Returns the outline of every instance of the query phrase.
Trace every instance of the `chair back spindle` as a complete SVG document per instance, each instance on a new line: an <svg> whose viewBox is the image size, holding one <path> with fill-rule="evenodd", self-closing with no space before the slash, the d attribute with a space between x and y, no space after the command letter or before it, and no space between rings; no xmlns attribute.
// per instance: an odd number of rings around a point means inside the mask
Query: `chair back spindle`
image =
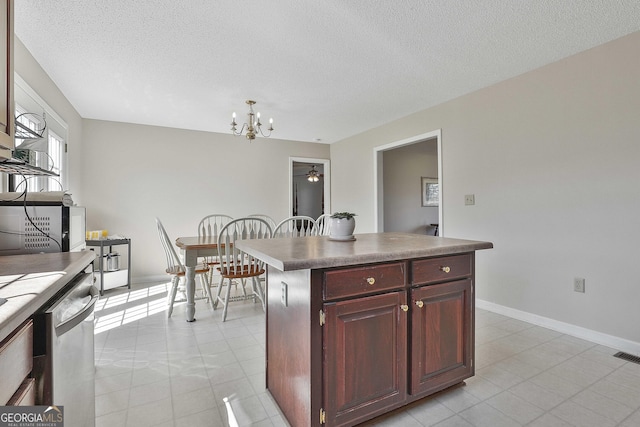
<svg viewBox="0 0 640 427"><path fill-rule="evenodd" d="M317 233L318 235L322 235L326 236L330 235L331 223L330 219L331 215L332 214L324 214L319 216L316 220L316 224L318 232Z"/></svg>
<svg viewBox="0 0 640 427"><path fill-rule="evenodd" d="M212 237L217 236L221 229L229 222L233 220L232 216L221 214L213 214L203 217L198 226L198 237Z"/></svg>
<svg viewBox="0 0 640 427"><path fill-rule="evenodd" d="M317 235L317 229L315 220L313 218L306 216L292 216L281 221L274 230L274 237L296 237L313 236Z"/></svg>
<svg viewBox="0 0 640 427"><path fill-rule="evenodd" d="M179 258L175 249L172 243L169 238L165 229L159 218L156 218L156 222L159 236L165 255L167 267L167 272L173 271L178 272L185 272L184 266Z"/></svg>
<svg viewBox="0 0 640 427"><path fill-rule="evenodd" d="M263 214L252 214L247 216L249 218L259 218L267 222L273 232L277 224L273 218L267 215Z"/></svg>

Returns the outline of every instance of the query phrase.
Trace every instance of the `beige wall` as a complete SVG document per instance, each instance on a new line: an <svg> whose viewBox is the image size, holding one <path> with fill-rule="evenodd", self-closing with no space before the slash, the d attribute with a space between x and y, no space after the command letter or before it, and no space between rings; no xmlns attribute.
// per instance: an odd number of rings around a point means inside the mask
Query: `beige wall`
<svg viewBox="0 0 640 427"><path fill-rule="evenodd" d="M196 234L198 221L207 214L222 213L237 217L255 213L269 214L277 221L289 215L289 156L329 158L328 145L259 138L251 143L243 137L221 134L94 120L84 120L83 128L84 160L87 170L81 183L87 212L87 224L90 229L107 229L111 233L123 235L132 239L133 268L132 272L137 281L160 276L165 268L154 220L156 216L161 219L171 238Z"/></svg>
<svg viewBox="0 0 640 427"><path fill-rule="evenodd" d="M640 350L640 341L640 281L633 267L637 262L637 242L640 237L640 162L640 84L640 36L638 32L558 62L331 145L333 210L351 210L358 213L358 232L374 231L373 148L438 129L442 130L445 236L493 241L495 248L477 254L477 297L485 301L628 340ZM586 294L573 293L573 277L586 278ZM476 206L464 206L464 194L475 194Z"/></svg>

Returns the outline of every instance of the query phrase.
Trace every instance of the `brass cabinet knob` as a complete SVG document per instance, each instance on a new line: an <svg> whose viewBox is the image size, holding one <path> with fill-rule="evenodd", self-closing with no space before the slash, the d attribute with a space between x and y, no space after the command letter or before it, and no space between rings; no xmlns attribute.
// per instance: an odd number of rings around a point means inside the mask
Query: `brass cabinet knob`
<svg viewBox="0 0 640 427"><path fill-rule="evenodd" d="M446 273L449 273L450 271L450 267L446 266L442 266L441 265L440 270Z"/></svg>
<svg viewBox="0 0 640 427"><path fill-rule="evenodd" d="M405 312L407 312L409 308L408 305L406 305L404 304L399 307Z"/></svg>
<svg viewBox="0 0 640 427"><path fill-rule="evenodd" d="M368 284L371 285L375 284L375 279L374 277L370 277L366 279Z"/></svg>
<svg viewBox="0 0 640 427"><path fill-rule="evenodd" d="M417 301L415 301L415 304L420 308L422 308L424 304L425 303L421 300Z"/></svg>

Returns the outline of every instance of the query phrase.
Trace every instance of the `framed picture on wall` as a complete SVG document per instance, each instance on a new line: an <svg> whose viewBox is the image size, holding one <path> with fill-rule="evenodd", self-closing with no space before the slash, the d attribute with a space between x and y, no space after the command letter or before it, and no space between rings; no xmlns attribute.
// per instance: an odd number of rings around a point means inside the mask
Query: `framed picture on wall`
<svg viewBox="0 0 640 427"><path fill-rule="evenodd" d="M439 184L437 178L421 177L422 201L422 206L425 207L435 206L439 206Z"/></svg>

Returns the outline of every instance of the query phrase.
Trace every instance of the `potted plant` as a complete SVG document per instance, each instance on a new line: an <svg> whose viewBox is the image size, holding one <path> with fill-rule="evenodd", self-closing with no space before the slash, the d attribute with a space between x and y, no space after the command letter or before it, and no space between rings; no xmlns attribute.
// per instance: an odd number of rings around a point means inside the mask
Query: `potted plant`
<svg viewBox="0 0 640 427"><path fill-rule="evenodd" d="M336 212L331 215L330 239L337 240L354 240L353 232L355 228L355 213L345 212Z"/></svg>

